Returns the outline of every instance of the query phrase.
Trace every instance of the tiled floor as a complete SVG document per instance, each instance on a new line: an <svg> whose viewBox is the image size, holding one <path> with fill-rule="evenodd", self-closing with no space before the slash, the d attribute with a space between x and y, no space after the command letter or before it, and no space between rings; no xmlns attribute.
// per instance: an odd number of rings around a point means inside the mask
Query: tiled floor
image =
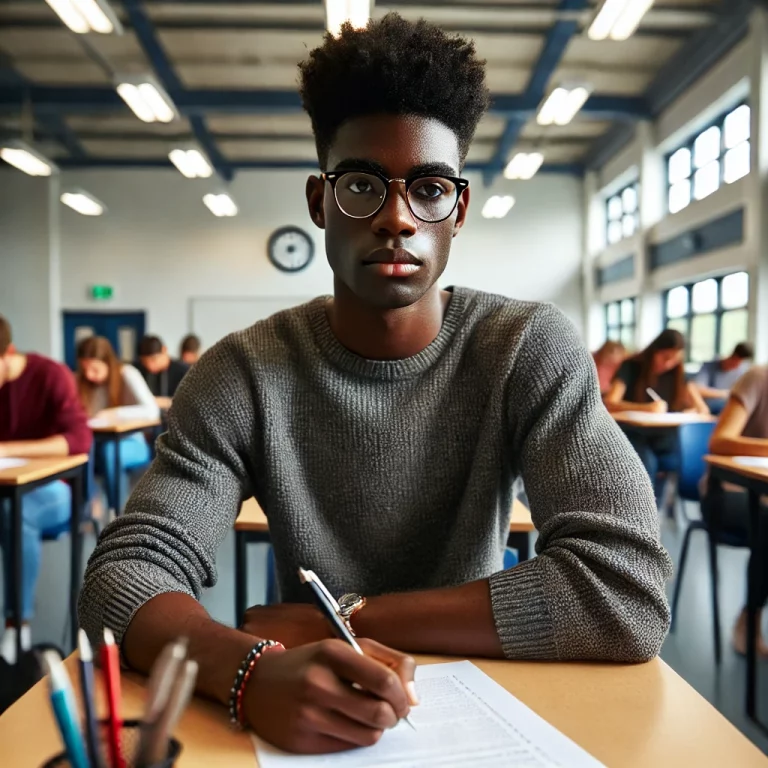
<svg viewBox="0 0 768 768"><path fill-rule="evenodd" d="M668 663L764 751L768 754L768 735L749 721L744 712L745 661L732 651L728 639L732 623L743 602L747 552L720 548L721 583L720 589L724 650L722 667L717 671L714 662L706 545L703 534L694 534L690 552L676 633L667 638L661 657ZM45 545L36 614L32 627L34 640L62 643L65 629L69 548L66 540ZM218 559L218 584L204 595L203 603L216 619L228 623L234 621L234 537L230 534L222 545ZM250 597L253 603L264 599L264 546L254 544L251 549ZM663 524L663 541L675 561L679 554L681 531L670 520ZM763 721L768 723L768 662L762 662L760 668ZM93 540L86 543L86 556L93 549Z"/></svg>

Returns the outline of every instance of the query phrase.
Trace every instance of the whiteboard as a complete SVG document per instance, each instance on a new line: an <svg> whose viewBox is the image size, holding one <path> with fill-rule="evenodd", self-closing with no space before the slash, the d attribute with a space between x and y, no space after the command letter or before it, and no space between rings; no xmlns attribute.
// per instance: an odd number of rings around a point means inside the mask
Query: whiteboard
<svg viewBox="0 0 768 768"><path fill-rule="evenodd" d="M247 328L256 322L267 318L276 313L310 301L312 297L192 297L189 302L189 326L191 331L205 340L206 347L209 347L230 333Z"/></svg>

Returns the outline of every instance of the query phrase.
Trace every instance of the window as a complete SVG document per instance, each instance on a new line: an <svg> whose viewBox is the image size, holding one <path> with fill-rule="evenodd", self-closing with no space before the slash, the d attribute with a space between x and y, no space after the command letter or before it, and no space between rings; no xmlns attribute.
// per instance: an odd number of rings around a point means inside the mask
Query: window
<svg viewBox="0 0 768 768"><path fill-rule="evenodd" d="M686 361L699 364L720 357L727 357L737 344L747 339L748 321L749 277L746 272L738 272L719 278L710 278L691 284L674 287L666 292L664 298L665 326L678 330L685 335L687 348Z"/></svg>
<svg viewBox="0 0 768 768"><path fill-rule="evenodd" d="M611 302L605 305L606 329L606 339L620 342L628 349L634 349L635 329L636 325L635 298L628 298L620 301Z"/></svg>
<svg viewBox="0 0 768 768"><path fill-rule="evenodd" d="M637 231L639 224L639 211L638 188L637 183L633 183L614 195L607 199L606 205L607 221L607 227L606 238L609 245L614 244L625 238L631 237Z"/></svg>
<svg viewBox="0 0 768 768"><path fill-rule="evenodd" d="M701 200L715 192L724 183L732 183L747 175L750 170L750 107L745 103L717 119L716 123L693 137L690 142L673 153L667 159L668 195L668 211L674 214L688 206L692 200Z"/></svg>

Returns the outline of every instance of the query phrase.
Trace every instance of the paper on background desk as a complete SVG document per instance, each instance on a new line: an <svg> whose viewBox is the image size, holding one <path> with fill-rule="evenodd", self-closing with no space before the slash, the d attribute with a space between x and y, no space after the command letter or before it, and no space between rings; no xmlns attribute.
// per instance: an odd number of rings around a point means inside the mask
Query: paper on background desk
<svg viewBox="0 0 768 768"><path fill-rule="evenodd" d="M402 722L395 728L385 733L379 743L372 747L328 755L293 755L282 752L254 737L260 768L459 768L596 768L603 768L600 763L537 715L469 661L421 666L417 669L416 684L421 704L411 709L410 717L416 730Z"/></svg>
<svg viewBox="0 0 768 768"><path fill-rule="evenodd" d="M738 456L733 458L734 463L749 467L761 468L768 469L768 457Z"/></svg>
<svg viewBox="0 0 768 768"><path fill-rule="evenodd" d="M687 422L697 423L703 420L701 414L695 413L683 413L679 412L667 413L659 413L640 411L625 411L620 414L628 418L662 424L675 424Z"/></svg>
<svg viewBox="0 0 768 768"><path fill-rule="evenodd" d="M8 469L17 468L25 465L28 463L28 459L15 458L0 458L0 470L4 470Z"/></svg>

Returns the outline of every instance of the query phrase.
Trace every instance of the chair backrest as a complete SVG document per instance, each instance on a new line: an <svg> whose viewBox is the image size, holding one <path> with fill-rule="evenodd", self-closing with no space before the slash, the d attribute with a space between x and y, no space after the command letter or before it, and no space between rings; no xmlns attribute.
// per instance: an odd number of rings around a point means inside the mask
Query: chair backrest
<svg viewBox="0 0 768 768"><path fill-rule="evenodd" d="M678 478L678 493L682 499L692 501L700 501L699 482L706 470L706 464L703 457L708 453L708 445L716 423L712 422L682 424L678 429L678 445L679 455Z"/></svg>

